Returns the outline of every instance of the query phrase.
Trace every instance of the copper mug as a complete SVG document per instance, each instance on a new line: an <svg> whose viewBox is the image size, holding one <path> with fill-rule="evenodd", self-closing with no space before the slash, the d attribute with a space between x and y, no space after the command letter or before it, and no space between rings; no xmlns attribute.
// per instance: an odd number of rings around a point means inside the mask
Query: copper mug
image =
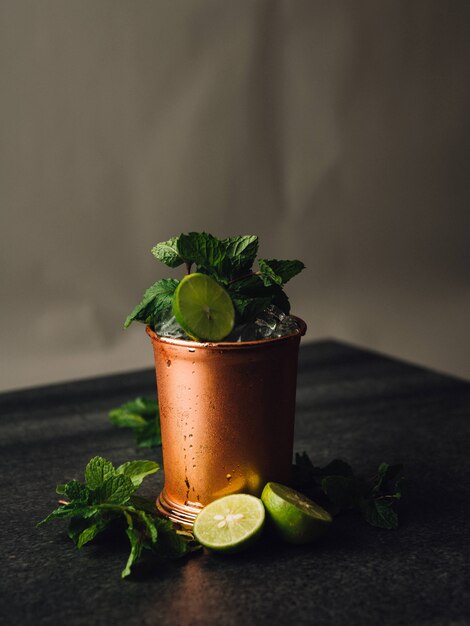
<svg viewBox="0 0 470 626"><path fill-rule="evenodd" d="M177 523L190 527L203 506L220 497L233 493L250 493L259 497L267 481L289 483L292 462L298 353L301 336L305 334L306 324L297 318L300 330L284 337L248 342L224 342L204 343L158 336L149 326L146 330L152 341L154 351L161 426L164 474L164 487L157 500L157 508L163 515Z"/></svg>

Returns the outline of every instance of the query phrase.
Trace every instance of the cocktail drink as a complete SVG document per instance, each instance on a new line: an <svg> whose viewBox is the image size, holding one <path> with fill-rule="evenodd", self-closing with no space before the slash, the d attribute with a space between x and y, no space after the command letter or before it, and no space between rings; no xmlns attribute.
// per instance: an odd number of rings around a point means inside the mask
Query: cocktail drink
<svg viewBox="0 0 470 626"><path fill-rule="evenodd" d="M174 521L191 525L202 506L224 495L242 492L259 496L267 481L289 483L293 448L297 361L300 338L305 331L305 324L299 319L299 330L284 337L244 342L225 342L205 343L161 337L147 326L154 350L162 436L165 486L157 501L158 510Z"/></svg>
<svg viewBox="0 0 470 626"><path fill-rule="evenodd" d="M251 268L259 245L255 236L238 237L220 240L204 233L190 233L160 244L153 249L154 255L172 268L185 263L189 273L180 282L171 279L159 281L149 289L126 323L136 320L146 323L154 352L162 438L165 485L157 500L157 507L163 515L185 526L191 526L202 507L223 496L234 493L246 493L260 496L266 482L289 483L292 460L298 351L301 336L305 334L306 326L302 320L289 315L289 303L282 289L283 284L304 267L299 261L258 260L260 271L254 272ZM198 271L190 272L193 263Z"/></svg>

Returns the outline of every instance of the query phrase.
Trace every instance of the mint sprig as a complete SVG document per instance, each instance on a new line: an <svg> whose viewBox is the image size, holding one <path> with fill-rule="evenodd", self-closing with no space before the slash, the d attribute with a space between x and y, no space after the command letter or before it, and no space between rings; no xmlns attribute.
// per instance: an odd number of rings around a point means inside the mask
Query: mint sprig
<svg viewBox="0 0 470 626"><path fill-rule="evenodd" d="M219 239L208 233L189 232L157 244L151 249L155 258L169 267L174 268L184 265L188 273L192 270L209 275L227 290L232 299L236 312L236 324L253 321L270 304L276 305L287 315L290 310L289 301L283 289L285 284L304 269L304 264L297 260L258 259L259 270L253 269L259 246L258 236L252 235L237 236ZM173 296L179 281L174 279L159 280L145 292L142 301L138 304L124 322L126 329L134 320L154 327L165 312L171 311Z"/></svg>
<svg viewBox="0 0 470 626"><path fill-rule="evenodd" d="M153 324L156 319L167 309L171 306L174 293L178 285L179 281L172 279L161 279L155 283L145 291L141 302L137 305L126 319L123 326L126 328L134 321L138 321L147 324Z"/></svg>
<svg viewBox="0 0 470 626"><path fill-rule="evenodd" d="M125 403L109 412L109 419L114 425L120 428L128 428L132 430L135 436L136 444L140 447L152 448L161 445L161 437L158 402L144 397L139 397L134 400Z"/></svg>
<svg viewBox="0 0 470 626"><path fill-rule="evenodd" d="M121 575L122 579L128 576L144 551L160 558L179 558L198 548L191 535L185 532L178 531L172 523L157 516L154 503L135 494L146 476L153 474L159 469L159 465L152 461L141 460L126 462L115 469L111 462L99 456L91 459L85 469L85 483L75 480L57 486L56 492L61 495L60 506L52 511L38 526L55 519L69 519L68 534L79 550L110 526L120 528L119 522L124 522L126 534L130 544L130 553Z"/></svg>
<svg viewBox="0 0 470 626"><path fill-rule="evenodd" d="M398 525L398 516L394 506L402 498L404 489L403 466L398 464L392 465L381 463L374 475L367 479L355 474L349 464L337 458L324 467L315 467L307 454L296 454L293 472L295 486L300 489L313 489L318 491L327 498L335 514L350 510L358 511L368 524L385 529L396 529Z"/></svg>

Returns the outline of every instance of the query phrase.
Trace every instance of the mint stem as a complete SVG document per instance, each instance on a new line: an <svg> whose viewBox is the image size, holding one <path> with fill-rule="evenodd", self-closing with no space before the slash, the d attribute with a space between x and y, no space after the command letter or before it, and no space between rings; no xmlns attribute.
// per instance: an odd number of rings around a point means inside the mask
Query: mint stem
<svg viewBox="0 0 470 626"><path fill-rule="evenodd" d="M230 285L234 283L249 277L257 275L261 275L261 272L255 272L251 271L251 272L231 280L228 284Z"/></svg>

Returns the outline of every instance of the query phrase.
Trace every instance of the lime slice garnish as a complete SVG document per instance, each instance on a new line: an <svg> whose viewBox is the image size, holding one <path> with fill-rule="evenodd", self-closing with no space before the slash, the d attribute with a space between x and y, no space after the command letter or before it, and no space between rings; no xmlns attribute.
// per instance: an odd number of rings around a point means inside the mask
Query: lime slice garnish
<svg viewBox="0 0 470 626"><path fill-rule="evenodd" d="M247 547L257 539L261 533L265 519L265 509L260 499L248 494L232 494L218 499L204 507L195 520L193 531L196 539L205 547L215 551L224 552L235 552Z"/></svg>
<svg viewBox="0 0 470 626"><path fill-rule="evenodd" d="M266 510L268 519L279 536L289 543L298 544L308 543L321 537L329 527L332 521L331 515L321 507L298 491L271 481L264 487L261 498Z"/></svg>
<svg viewBox="0 0 470 626"><path fill-rule="evenodd" d="M219 341L230 333L234 325L235 314L232 301L227 291L214 280L205 274L194 273L185 276L178 285L173 298L173 312L177 321L186 333L195 340Z"/></svg>

